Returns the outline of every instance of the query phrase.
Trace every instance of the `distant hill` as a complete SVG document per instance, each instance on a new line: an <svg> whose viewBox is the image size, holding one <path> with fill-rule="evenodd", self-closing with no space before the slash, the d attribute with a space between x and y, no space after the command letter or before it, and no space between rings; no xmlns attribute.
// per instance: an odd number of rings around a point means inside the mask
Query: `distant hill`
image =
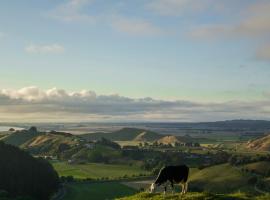
<svg viewBox="0 0 270 200"><path fill-rule="evenodd" d="M1 138L1 140L8 144L13 144L11 145L19 146L23 144L33 138L40 135L45 134L42 132L38 132L36 128L34 127L32 127L28 130L23 130L17 131L13 133L9 134L4 137Z"/></svg>
<svg viewBox="0 0 270 200"><path fill-rule="evenodd" d="M67 135L69 134L64 134L46 133L34 137L25 142L25 143L20 146L23 148L32 153L49 153L53 154L69 149L79 143L78 141L79 139L74 136L75 137Z"/></svg>
<svg viewBox="0 0 270 200"><path fill-rule="evenodd" d="M181 141L175 136L165 136L163 137L158 140L157 139L157 143L162 144L173 144L178 143Z"/></svg>
<svg viewBox="0 0 270 200"><path fill-rule="evenodd" d="M182 136L176 136L168 135L170 136L165 136L163 137L158 140L157 139L157 143L162 144L171 144L173 145L177 143L190 143L197 142L197 139L192 137L188 135Z"/></svg>
<svg viewBox="0 0 270 200"><path fill-rule="evenodd" d="M81 137L87 140L100 140L101 138L105 138L114 141L154 141L161 138L163 136L153 131L151 131L142 129L130 128L125 128L109 133L93 133L80 135L80 137Z"/></svg>
<svg viewBox="0 0 270 200"><path fill-rule="evenodd" d="M243 131L247 130L251 131L255 131L270 130L270 121L262 120L244 120L238 119L240 120L232 120L222 121L210 122L190 123L180 123L183 125L187 128L205 129L216 130L226 130L233 131L231 130L239 131Z"/></svg>
<svg viewBox="0 0 270 200"><path fill-rule="evenodd" d="M264 151L270 151L270 133L269 135L253 140L249 141L246 146L248 146L246 147L253 150Z"/></svg>

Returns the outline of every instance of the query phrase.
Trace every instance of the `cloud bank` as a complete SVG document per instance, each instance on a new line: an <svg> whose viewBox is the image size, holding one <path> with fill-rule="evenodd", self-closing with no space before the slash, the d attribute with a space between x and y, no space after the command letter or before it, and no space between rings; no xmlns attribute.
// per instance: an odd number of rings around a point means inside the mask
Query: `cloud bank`
<svg viewBox="0 0 270 200"><path fill-rule="evenodd" d="M62 45L58 44L39 45L33 44L31 44L25 47L25 51L28 53L37 54L60 54L64 52L65 50L65 49Z"/></svg>
<svg viewBox="0 0 270 200"><path fill-rule="evenodd" d="M136 99L122 96L116 94L112 95L99 95L92 91L84 90L77 92L68 92L62 89L53 88L46 90L42 90L36 87L28 87L15 90L4 89L0 90L0 121L53 121L57 122L62 121L209 121L241 118L245 119L249 118L256 119L269 119L270 109L270 101L250 102L243 102L235 101L220 103L203 103L179 100L175 101L156 100L148 97Z"/></svg>

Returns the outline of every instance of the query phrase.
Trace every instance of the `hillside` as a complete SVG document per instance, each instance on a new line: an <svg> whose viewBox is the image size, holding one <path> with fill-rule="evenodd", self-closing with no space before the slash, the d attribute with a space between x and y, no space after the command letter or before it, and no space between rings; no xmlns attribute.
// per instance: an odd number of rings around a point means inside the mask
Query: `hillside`
<svg viewBox="0 0 270 200"><path fill-rule="evenodd" d="M158 139L162 137L162 135L152 131L142 129L130 128L125 128L109 133L93 133L80 135L80 137L81 137L87 140L100 140L101 138L105 138L114 141L153 141Z"/></svg>
<svg viewBox="0 0 270 200"><path fill-rule="evenodd" d="M9 197L26 196L33 198L15 198L18 199L33 199L46 200L50 199L50 196L58 190L59 183L59 179L58 175L51 165L47 162L41 159L37 159L28 154L17 147L0 142L0 178L1 176L0 183L1 192L6 191Z"/></svg>
<svg viewBox="0 0 270 200"><path fill-rule="evenodd" d="M200 170L193 174L191 174L190 181L190 185L189 183L190 188L196 191L205 191L221 193L228 193L240 191L251 192L253 191L253 186L247 184L249 177L246 175L241 173L241 171L236 168L228 164L220 164L222 165L217 165Z"/></svg>
<svg viewBox="0 0 270 200"><path fill-rule="evenodd" d="M183 143L194 142L196 139L189 136L190 135L180 136L176 136L168 135L170 136L165 136L161 138L158 141L157 139L157 143L162 144L171 144L173 145L177 143Z"/></svg>
<svg viewBox="0 0 270 200"><path fill-rule="evenodd" d="M75 137L62 134L48 133L44 133L44 134L36 136L30 139L20 146L24 149L27 149L29 152L34 153L50 153L52 154L66 150L77 144L78 144L78 139Z"/></svg>
<svg viewBox="0 0 270 200"><path fill-rule="evenodd" d="M168 194L164 196L163 194L140 193L132 196L117 199L120 200L173 200L177 199L186 200L266 200L270 198L270 196L268 195L259 196L255 197L253 196L249 196L243 193L223 194L200 193L195 192L188 192L187 194L183 195L180 197L179 193L177 194Z"/></svg>
<svg viewBox="0 0 270 200"><path fill-rule="evenodd" d="M1 138L1 140L8 144L15 145L15 146L19 146L30 140L35 137L40 136L38 135L42 135L45 133L39 132L37 131L35 127L32 127L28 130L23 130L17 131L13 133L9 134L4 137Z"/></svg>
<svg viewBox="0 0 270 200"><path fill-rule="evenodd" d="M258 139L253 140L248 142L246 146L248 146L246 147L253 150L262 151L270 151L270 133L269 135L262 137Z"/></svg>

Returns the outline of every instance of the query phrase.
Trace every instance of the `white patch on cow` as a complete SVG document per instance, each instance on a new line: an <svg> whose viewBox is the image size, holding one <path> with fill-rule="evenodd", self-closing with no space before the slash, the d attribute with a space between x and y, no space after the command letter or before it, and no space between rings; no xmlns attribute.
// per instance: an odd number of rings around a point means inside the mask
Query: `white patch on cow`
<svg viewBox="0 0 270 200"><path fill-rule="evenodd" d="M156 188L155 183L152 183L150 187L150 193L153 193L155 189Z"/></svg>

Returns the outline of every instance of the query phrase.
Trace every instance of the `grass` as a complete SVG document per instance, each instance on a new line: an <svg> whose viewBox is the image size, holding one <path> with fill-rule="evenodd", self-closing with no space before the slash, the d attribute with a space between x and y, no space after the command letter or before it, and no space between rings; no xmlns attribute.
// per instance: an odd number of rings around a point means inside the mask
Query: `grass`
<svg viewBox="0 0 270 200"><path fill-rule="evenodd" d="M250 170L248 171L253 171L258 174L264 175L266 174L270 175L268 174L270 171L270 162L268 161L259 161L261 162L257 162L244 165L244 168Z"/></svg>
<svg viewBox="0 0 270 200"><path fill-rule="evenodd" d="M13 144L11 145L19 146L31 139L41 134L41 133L15 133L8 135L9 136L3 138L3 141L8 144Z"/></svg>
<svg viewBox="0 0 270 200"><path fill-rule="evenodd" d="M65 162L53 162L52 164L60 176L73 176L74 178L81 179L90 178L95 179L104 177L113 178L117 178L125 176L123 175L131 176L135 175L137 176L140 174L145 174L150 173L144 170L143 170L136 166L121 165L103 164L96 163L80 164L69 164Z"/></svg>
<svg viewBox="0 0 270 200"><path fill-rule="evenodd" d="M89 199L98 200L106 200L113 199L125 196L132 195L136 193L136 190L133 189L119 183L115 182L107 182L103 183L76 183L67 185L67 192L63 199L64 200L85 200Z"/></svg>
<svg viewBox="0 0 270 200"><path fill-rule="evenodd" d="M202 192L203 193L194 192L190 192L186 194L181 196L179 195L181 194L166 194L165 196L162 194L157 194L141 193L128 197L120 198L117 200L173 200L177 199L186 200L269 200L270 196L268 195L253 197L255 196L248 196L244 193L221 194L214 194Z"/></svg>
<svg viewBox="0 0 270 200"><path fill-rule="evenodd" d="M190 182L190 188L196 191L205 191L221 193L228 193L240 191L250 192L254 191L254 189L252 185L248 185L247 181L248 181L249 176L248 176L244 174L238 169L228 164L221 164L223 165L218 165L210 167L203 169L191 174L189 182Z"/></svg>

